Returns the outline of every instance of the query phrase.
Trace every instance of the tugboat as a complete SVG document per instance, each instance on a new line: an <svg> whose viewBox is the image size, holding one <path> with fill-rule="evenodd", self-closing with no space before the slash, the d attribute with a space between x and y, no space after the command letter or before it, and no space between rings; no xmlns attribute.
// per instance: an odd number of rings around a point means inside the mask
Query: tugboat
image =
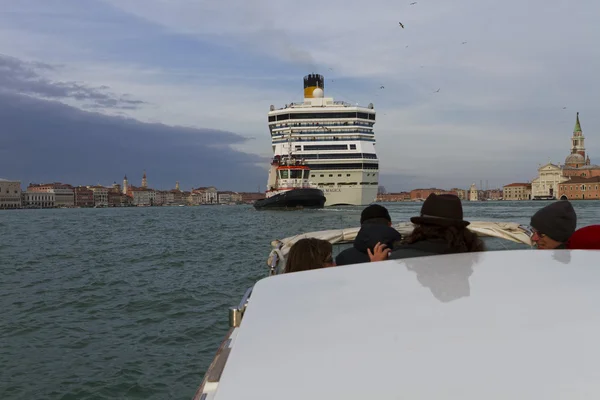
<svg viewBox="0 0 600 400"><path fill-rule="evenodd" d="M274 156L269 173L267 190L265 199L258 200L254 203L254 207L258 210L269 209L291 209L314 208L323 208L326 200L324 193L314 185L309 182L310 168L301 160L295 159L291 154L283 159L280 155Z"/></svg>

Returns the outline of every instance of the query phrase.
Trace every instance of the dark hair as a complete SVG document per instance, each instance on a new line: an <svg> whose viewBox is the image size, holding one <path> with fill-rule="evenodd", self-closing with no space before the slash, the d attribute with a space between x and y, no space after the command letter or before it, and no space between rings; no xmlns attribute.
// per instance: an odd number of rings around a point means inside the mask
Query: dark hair
<svg viewBox="0 0 600 400"><path fill-rule="evenodd" d="M448 249L448 253L458 253L484 251L485 247L484 243L476 234L465 227L453 226L419 225L416 225L412 233L405 238L403 242L409 244L425 240L434 239L441 239L445 241Z"/></svg>
<svg viewBox="0 0 600 400"><path fill-rule="evenodd" d="M332 254L333 248L332 244L328 241L314 238L305 238L297 241L291 248L288 255L284 271L284 273L296 272L322 268L333 262Z"/></svg>

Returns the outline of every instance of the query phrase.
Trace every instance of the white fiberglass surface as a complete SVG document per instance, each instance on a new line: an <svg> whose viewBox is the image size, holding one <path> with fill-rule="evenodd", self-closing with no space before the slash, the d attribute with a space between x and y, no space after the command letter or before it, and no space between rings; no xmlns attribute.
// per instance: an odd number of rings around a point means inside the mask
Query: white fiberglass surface
<svg viewBox="0 0 600 400"><path fill-rule="evenodd" d="M330 268L265 278L256 284L236 341L221 379L215 400L244 399L429 399L600 399L600 311L600 252L523 250L418 258Z"/></svg>

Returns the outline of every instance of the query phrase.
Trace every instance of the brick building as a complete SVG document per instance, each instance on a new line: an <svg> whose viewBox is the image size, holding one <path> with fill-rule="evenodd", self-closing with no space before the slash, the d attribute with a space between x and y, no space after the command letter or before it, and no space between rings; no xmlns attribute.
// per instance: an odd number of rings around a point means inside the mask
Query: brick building
<svg viewBox="0 0 600 400"><path fill-rule="evenodd" d="M400 192L398 193L391 193L379 194L377 197L377 201L380 202L391 202L410 201L411 199L411 194L408 192Z"/></svg>
<svg viewBox="0 0 600 400"><path fill-rule="evenodd" d="M559 187L559 198L567 200L600 200L600 176L596 176L591 178L573 177L568 181L561 183Z"/></svg>

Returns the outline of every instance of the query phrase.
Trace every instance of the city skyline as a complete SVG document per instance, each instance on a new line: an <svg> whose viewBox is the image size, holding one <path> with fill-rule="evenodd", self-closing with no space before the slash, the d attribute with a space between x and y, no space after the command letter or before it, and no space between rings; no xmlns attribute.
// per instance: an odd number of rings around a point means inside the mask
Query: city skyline
<svg viewBox="0 0 600 400"><path fill-rule="evenodd" d="M53 181L55 177L78 184L113 181L113 177L145 169L160 188L177 179L187 188L201 182L231 190L252 191L266 183L270 145L266 117L269 106L302 100L302 76L313 71L326 75L325 95L364 105L373 102L377 111L376 138L381 171L380 184L395 192L422 186L464 187L484 179L497 185L532 179L539 163L563 160L576 112L580 113L590 155L600 154L600 117L592 107L600 101L593 84L599 59L592 44L600 4L587 0L570 7L566 4L551 8L536 0L523 10L520 3L467 0L458 7L435 0L414 3L383 0L365 7L334 1L297 3L292 1L209 4L182 1L128 0L55 1L32 0L5 4L0 15L0 115L4 123L0 145L0 169L3 178L35 182ZM510 30L519 40L510 40L505 21L511 21ZM576 23L562 23L567 12Z"/></svg>

